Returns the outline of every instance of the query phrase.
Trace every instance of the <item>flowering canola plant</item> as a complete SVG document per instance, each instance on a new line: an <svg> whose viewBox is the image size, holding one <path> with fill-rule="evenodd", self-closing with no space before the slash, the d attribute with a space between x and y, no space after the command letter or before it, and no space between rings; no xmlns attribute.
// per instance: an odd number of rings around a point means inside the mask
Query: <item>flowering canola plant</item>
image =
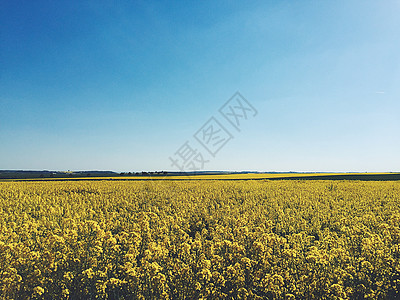
<svg viewBox="0 0 400 300"><path fill-rule="evenodd" d="M400 182L322 181L229 181L203 180L199 181L152 181L0 182L0 299L282 299L388 299L400 297Z"/></svg>

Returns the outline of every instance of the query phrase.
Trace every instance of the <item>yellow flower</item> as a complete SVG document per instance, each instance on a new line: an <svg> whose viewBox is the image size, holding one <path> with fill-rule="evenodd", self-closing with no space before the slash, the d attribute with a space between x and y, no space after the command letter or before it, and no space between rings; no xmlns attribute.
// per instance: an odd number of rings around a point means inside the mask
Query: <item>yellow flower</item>
<svg viewBox="0 0 400 300"><path fill-rule="evenodd" d="M41 296L45 291L42 287L38 286L36 286L33 290L34 294Z"/></svg>

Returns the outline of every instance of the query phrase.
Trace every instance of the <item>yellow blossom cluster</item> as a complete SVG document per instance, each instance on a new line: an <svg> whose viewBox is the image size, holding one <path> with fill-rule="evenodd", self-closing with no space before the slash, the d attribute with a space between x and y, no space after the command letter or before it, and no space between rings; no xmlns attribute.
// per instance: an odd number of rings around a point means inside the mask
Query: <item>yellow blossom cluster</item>
<svg viewBox="0 0 400 300"><path fill-rule="evenodd" d="M166 180L157 182L146 181L0 182L0 299L392 299L400 296L400 182L322 181L220 181L214 180L172 181Z"/></svg>

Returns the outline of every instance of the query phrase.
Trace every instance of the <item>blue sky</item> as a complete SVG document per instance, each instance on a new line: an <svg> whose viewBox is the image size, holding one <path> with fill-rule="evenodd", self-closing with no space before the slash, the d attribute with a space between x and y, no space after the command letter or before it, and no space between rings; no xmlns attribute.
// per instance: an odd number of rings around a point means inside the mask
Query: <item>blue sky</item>
<svg viewBox="0 0 400 300"><path fill-rule="evenodd" d="M111 170L118 171L173 170L170 159L186 141L209 161L202 168L212 170L312 171L400 171L400 18L400 1L394 1L216 1L171 2L159 1L2 1L0 16L0 169L63 170ZM213 115L234 136L214 157L210 156L192 135ZM237 90L259 111L256 116L243 120L239 133L217 111Z"/></svg>

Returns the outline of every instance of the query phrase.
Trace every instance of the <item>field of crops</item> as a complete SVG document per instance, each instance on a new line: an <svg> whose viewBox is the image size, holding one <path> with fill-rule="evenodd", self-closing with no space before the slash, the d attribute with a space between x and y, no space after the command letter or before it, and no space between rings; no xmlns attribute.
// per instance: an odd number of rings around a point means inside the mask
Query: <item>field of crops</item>
<svg viewBox="0 0 400 300"><path fill-rule="evenodd" d="M7 299L202 299L394 299L400 294L400 182L324 181L231 181L201 180L195 181L158 181L0 182L0 299Z"/></svg>

